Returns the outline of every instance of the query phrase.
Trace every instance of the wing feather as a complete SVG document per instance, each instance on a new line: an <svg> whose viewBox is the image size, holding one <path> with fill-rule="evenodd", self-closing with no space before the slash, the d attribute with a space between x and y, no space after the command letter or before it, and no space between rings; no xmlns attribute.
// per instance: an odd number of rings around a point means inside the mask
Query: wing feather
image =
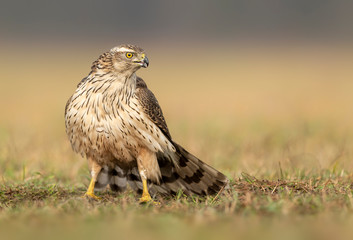
<svg viewBox="0 0 353 240"><path fill-rule="evenodd" d="M176 194L178 190L182 190L187 195L195 194L200 195L215 194L224 188L228 184L228 180L225 175L203 162L176 143L171 140L171 137L161 109L155 96L147 87L146 83L141 78L137 78L136 87L136 94L140 104L142 107L144 112L155 125L159 127L164 134L171 142L176 149L175 155L173 157L173 161L164 153L158 152L157 158L161 173L161 179L160 184L152 184L149 188L152 194L159 193L163 195ZM129 183L138 182L139 177L134 177L130 174ZM133 185L138 189L142 189L142 184Z"/></svg>
<svg viewBox="0 0 353 240"><path fill-rule="evenodd" d="M156 98L152 92L148 89L146 84L141 77L137 77L136 84L136 91L135 93L144 112L148 117L163 133L171 142L171 136L168 129L162 110Z"/></svg>

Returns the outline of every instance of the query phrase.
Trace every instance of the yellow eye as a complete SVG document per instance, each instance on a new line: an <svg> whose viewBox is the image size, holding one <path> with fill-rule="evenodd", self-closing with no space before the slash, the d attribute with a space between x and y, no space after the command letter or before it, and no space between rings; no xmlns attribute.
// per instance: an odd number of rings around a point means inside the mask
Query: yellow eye
<svg viewBox="0 0 353 240"><path fill-rule="evenodd" d="M133 54L129 52L127 53L126 54L127 59L128 58L132 58Z"/></svg>

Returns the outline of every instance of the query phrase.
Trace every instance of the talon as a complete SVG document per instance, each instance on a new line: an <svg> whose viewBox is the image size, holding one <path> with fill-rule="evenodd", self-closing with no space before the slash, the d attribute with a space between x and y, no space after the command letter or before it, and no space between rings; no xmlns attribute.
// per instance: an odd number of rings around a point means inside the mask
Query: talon
<svg viewBox="0 0 353 240"><path fill-rule="evenodd" d="M93 193L86 192L83 197L91 199L97 200L97 201L102 199L102 198L97 196Z"/></svg>
<svg viewBox="0 0 353 240"><path fill-rule="evenodd" d="M150 195L149 194L147 195L143 195L139 200L140 203L146 203L152 201L153 201Z"/></svg>
<svg viewBox="0 0 353 240"><path fill-rule="evenodd" d="M160 202L156 201L155 201L148 195L149 196L144 196L139 199L139 203L142 204L152 203L152 204L156 206L161 204Z"/></svg>
<svg viewBox="0 0 353 240"><path fill-rule="evenodd" d="M147 180L145 179L142 180L143 186L143 192L141 198L139 200L140 203L145 203L152 202L152 204L157 205L161 204L160 203L155 201L154 202L150 195L148 191L147 182Z"/></svg>
<svg viewBox="0 0 353 240"><path fill-rule="evenodd" d="M89 186L85 194L84 195L85 199L86 198L97 200L101 200L102 199L94 194L95 178L92 178Z"/></svg>

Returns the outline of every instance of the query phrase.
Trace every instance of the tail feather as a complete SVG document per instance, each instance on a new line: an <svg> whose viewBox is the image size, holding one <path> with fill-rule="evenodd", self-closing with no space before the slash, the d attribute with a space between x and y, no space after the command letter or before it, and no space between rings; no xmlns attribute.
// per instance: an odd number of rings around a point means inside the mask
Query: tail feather
<svg viewBox="0 0 353 240"><path fill-rule="evenodd" d="M188 152L178 144L174 143L176 150L176 156L173 162L161 152L157 157L162 176L159 185L151 184L149 188L151 192L157 192L163 195L174 195L181 189L185 194L190 195L194 194L199 195L210 195L218 193L220 190L228 184L228 180L225 175L203 162Z"/></svg>
<svg viewBox="0 0 353 240"><path fill-rule="evenodd" d="M176 150L176 152L172 162L169 157L161 153L156 154L161 173L161 178L159 184L148 181L149 190L151 195L174 195L181 190L187 195L211 195L217 193L228 184L228 180L226 176L207 164L203 162L176 143L174 143ZM106 167L102 168L97 180L95 190L102 190L109 184L112 191L122 192L126 190L127 184L129 184L132 189L138 192L142 192L142 184L140 176L136 167L128 171L125 171L117 166L113 170Z"/></svg>
<svg viewBox="0 0 353 240"><path fill-rule="evenodd" d="M101 191L105 189L108 183L112 191L119 192L123 192L126 190L127 186L127 177L125 172L120 168L116 165L115 168L110 168L107 166L102 167L102 169L99 174L96 181L94 190L97 191Z"/></svg>
<svg viewBox="0 0 353 240"><path fill-rule="evenodd" d="M109 184L110 180L110 173L109 175L110 169L109 170L108 166L103 166L99 174L98 175L97 179L95 183L95 186L94 190L96 191L100 191L104 190L107 185Z"/></svg>
<svg viewBox="0 0 353 240"><path fill-rule="evenodd" d="M176 167L176 173L181 177L180 181L185 187L188 191L198 195L211 195L216 193L220 191L224 187L228 184L228 180L225 175L200 160L193 155L188 152L182 147L174 142L174 146L176 147L179 158L178 167Z"/></svg>
<svg viewBox="0 0 353 240"><path fill-rule="evenodd" d="M109 185L112 191L119 192L123 192L126 190L127 186L127 178L126 174L122 169L117 166L115 166L115 167L111 172L112 177L111 177Z"/></svg>

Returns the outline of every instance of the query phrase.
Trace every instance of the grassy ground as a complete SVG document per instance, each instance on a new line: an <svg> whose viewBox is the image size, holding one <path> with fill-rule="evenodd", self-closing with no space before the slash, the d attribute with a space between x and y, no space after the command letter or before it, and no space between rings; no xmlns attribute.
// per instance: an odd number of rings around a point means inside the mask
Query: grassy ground
<svg viewBox="0 0 353 240"><path fill-rule="evenodd" d="M159 99L174 139L201 159L225 173L231 180L230 188L219 195L202 199L185 197L180 195L170 199L160 199L161 206L138 205L138 196L130 191L120 196L108 191L100 194L103 200L99 202L91 201L81 198L89 182L89 176L86 161L73 153L65 135L63 113L66 100L74 90L76 84L89 71L89 65L99 53L80 46L74 49L51 49L52 56L45 55L47 46L10 52L4 49L5 59L0 62L5 67L1 77L0 102L1 117L0 126L0 225L1 239L40 238L71 238L84 237L90 239L108 237L156 239L168 238L219 239L259 239L336 239L353 237L351 226L353 222L353 128L351 121L353 115L351 90L353 86L351 64L353 56L350 48L334 48L306 46L297 49L280 47L261 49L248 48L244 49L227 48L230 52L213 52L209 55L201 48L170 52L167 56L173 56L174 63L166 62L163 47L147 49L151 64L150 68L140 72ZM184 51L191 58L185 59Z"/></svg>

